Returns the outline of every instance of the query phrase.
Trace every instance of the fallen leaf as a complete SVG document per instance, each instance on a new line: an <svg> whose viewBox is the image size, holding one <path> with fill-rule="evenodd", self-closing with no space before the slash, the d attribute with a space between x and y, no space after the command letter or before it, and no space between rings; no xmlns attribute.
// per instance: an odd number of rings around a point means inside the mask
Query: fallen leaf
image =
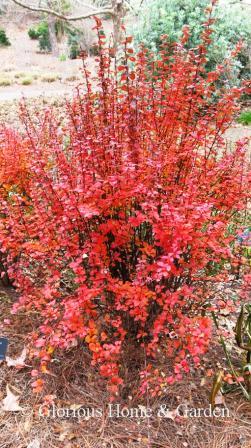
<svg viewBox="0 0 251 448"><path fill-rule="evenodd" d="M62 432L59 437L59 441L62 442L67 439L69 433L66 431L64 432Z"/></svg>
<svg viewBox="0 0 251 448"><path fill-rule="evenodd" d="M24 347L21 354L18 358L14 359L10 358L11 357L6 357L6 362L8 367L10 367L15 366L13 367L20 366L24 366L25 364L24 360L25 361L27 354L27 349Z"/></svg>
<svg viewBox="0 0 251 448"><path fill-rule="evenodd" d="M27 447L28 448L40 448L40 441L37 439L35 439L29 443Z"/></svg>
<svg viewBox="0 0 251 448"><path fill-rule="evenodd" d="M11 412L22 411L23 409L19 404L18 402L20 397L12 393L9 387L9 385L7 385L6 388L7 395L2 401L2 410Z"/></svg>
<svg viewBox="0 0 251 448"><path fill-rule="evenodd" d="M70 405L70 410L73 410L74 411L79 409L84 405L82 404L74 404Z"/></svg>
<svg viewBox="0 0 251 448"><path fill-rule="evenodd" d="M26 419L22 427L23 431L27 433L29 433L32 425L32 417L30 417Z"/></svg>
<svg viewBox="0 0 251 448"><path fill-rule="evenodd" d="M165 412L164 417L168 419L170 419L174 421L178 414L178 408L175 409L171 411L167 410L165 410Z"/></svg>
<svg viewBox="0 0 251 448"><path fill-rule="evenodd" d="M215 405L220 405L225 404L224 396L223 396L221 392L218 392L216 396L215 397Z"/></svg>
<svg viewBox="0 0 251 448"><path fill-rule="evenodd" d="M201 379L200 386L204 386L206 383L206 378L204 377Z"/></svg>

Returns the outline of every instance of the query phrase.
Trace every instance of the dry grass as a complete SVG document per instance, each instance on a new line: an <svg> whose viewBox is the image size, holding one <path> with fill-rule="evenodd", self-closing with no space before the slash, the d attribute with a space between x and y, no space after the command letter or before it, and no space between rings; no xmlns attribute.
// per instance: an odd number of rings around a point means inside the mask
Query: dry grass
<svg viewBox="0 0 251 448"><path fill-rule="evenodd" d="M27 77L21 80L21 84L27 86L27 85L31 85L33 81L34 80L30 77Z"/></svg>
<svg viewBox="0 0 251 448"><path fill-rule="evenodd" d="M27 365L21 370L10 368L4 362L0 368L0 400L4 397L7 383L16 389L20 395L20 404L24 408L23 412L0 412L0 448L26 448L31 440L39 439L41 448L122 448L126 447L131 448L251 448L250 440L251 428L251 407L237 391L226 397L226 405L230 411L230 417L223 418L189 417L178 417L173 420L156 416L161 403L167 405L170 410L175 410L180 403L189 403L190 407L208 408L208 398L211 385L211 378L206 378L202 386L201 379L202 372L194 372L185 378L182 383L172 386L162 398L145 400L138 396L138 385L135 381L137 366L133 365L129 366L123 397L115 400L123 406L135 408L139 405L153 408L153 417L149 419L125 418L110 418L107 411L109 400L103 381L95 371L89 367L90 357L83 347L77 347L57 356L57 360L51 368L53 376L47 375L45 395L55 395L55 406L60 409L80 406L94 408L102 407L104 415L100 418L53 418L39 417L39 408L43 401L43 396L31 393L31 362L27 360ZM10 339L9 355L13 357L20 353L24 345L28 345L27 332L37 328L38 322L36 314L10 316L10 309L16 294L3 288L0 294L0 312L3 317L12 319L11 324L6 326L3 333ZM208 363L215 362L212 356L217 354L214 348L208 356ZM217 358L223 357L219 351Z"/></svg>
<svg viewBox="0 0 251 448"><path fill-rule="evenodd" d="M42 75L41 80L42 82L46 82L50 83L55 82L61 79L60 75L58 74L49 73L47 74Z"/></svg>
<svg viewBox="0 0 251 448"><path fill-rule="evenodd" d="M2 87L6 87L12 85L12 79L10 78L4 77L0 77L0 86Z"/></svg>
<svg viewBox="0 0 251 448"><path fill-rule="evenodd" d="M3 71L0 75L0 86L6 87L10 86L14 84L18 84L27 86L32 84L34 80L38 80L38 76L36 73L28 72L10 72L8 77L7 73Z"/></svg>
<svg viewBox="0 0 251 448"><path fill-rule="evenodd" d="M80 77L74 74L73 74L71 75L70 75L65 78L65 81L70 82L72 82L80 80Z"/></svg>

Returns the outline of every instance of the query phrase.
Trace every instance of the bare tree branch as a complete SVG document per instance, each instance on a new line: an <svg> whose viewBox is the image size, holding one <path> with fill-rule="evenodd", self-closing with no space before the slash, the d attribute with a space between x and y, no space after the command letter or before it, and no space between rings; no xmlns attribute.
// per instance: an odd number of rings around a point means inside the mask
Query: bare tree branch
<svg viewBox="0 0 251 448"><path fill-rule="evenodd" d="M92 12L85 14L77 16L66 16L51 9L39 7L32 6L22 3L22 1L18 0L12 0L13 2L19 6L29 10L31 11L44 13L55 16L56 17L62 20L67 21L74 21L86 19L94 16L106 14L110 14L112 16L116 15L115 14L113 8L106 8L98 10L92 10Z"/></svg>
<svg viewBox="0 0 251 448"><path fill-rule="evenodd" d="M97 7L96 7L92 5L90 5L86 3L84 3L80 0L74 0L74 6L78 4L81 8L82 7L88 8L92 10L97 10Z"/></svg>

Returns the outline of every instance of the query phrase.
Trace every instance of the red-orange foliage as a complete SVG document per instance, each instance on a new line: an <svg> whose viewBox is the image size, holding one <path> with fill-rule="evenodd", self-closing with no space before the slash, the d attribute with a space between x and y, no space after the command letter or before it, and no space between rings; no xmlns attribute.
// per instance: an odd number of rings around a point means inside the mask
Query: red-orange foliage
<svg viewBox="0 0 251 448"><path fill-rule="evenodd" d="M245 141L238 142L230 151L223 137L237 109L236 103L243 89L222 87L217 82L224 71L224 65L209 73L205 72L206 51L211 35L211 18L204 25L201 46L188 52L184 47L189 32L186 28L182 41L174 46L171 57L167 55L165 40L159 60L151 61L147 50L143 49L135 55L131 46L131 38L125 39L123 61L117 67L111 60L97 20L100 52L98 77L93 84L87 69L85 87L80 87L74 101L67 103L65 124L59 125L53 111L47 111L37 126L33 124L23 108L22 116L27 130L21 141L8 139L8 161L18 157L29 160L29 174L25 176L26 185L17 179L18 188L13 188L10 196L2 198L0 238L2 250L8 253L9 274L21 296L15 309L37 310L41 317L41 325L32 336L35 345L34 356L39 358L45 374L55 349L64 349L83 341L92 353L92 364L99 366L101 375L106 378L111 392L116 393L123 380L120 360L125 345L141 347L147 356L141 372L142 392L150 382L154 394L159 391L158 370L152 371L152 362L158 350L165 356L173 358L174 367L166 381L171 383L182 376L207 350L211 335L210 310L218 304L209 304L196 284L201 280L227 278L226 264L233 256L229 247L234 238L227 229L235 216L245 208L248 189L245 162ZM33 384L38 390L42 384L41 378Z"/></svg>

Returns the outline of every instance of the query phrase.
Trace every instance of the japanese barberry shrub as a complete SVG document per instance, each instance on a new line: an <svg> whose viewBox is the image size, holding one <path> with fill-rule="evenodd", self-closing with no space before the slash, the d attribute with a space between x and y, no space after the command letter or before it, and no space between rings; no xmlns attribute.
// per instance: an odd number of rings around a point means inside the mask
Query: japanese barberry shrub
<svg viewBox="0 0 251 448"><path fill-rule="evenodd" d="M1 201L1 225L0 229L1 251L7 255L8 273L21 295L13 310L35 311L40 316L41 326L31 334L33 345L33 356L41 364L32 373L36 378L33 384L36 391L40 390L55 352L77 345L81 351L84 344L92 354L92 363L106 380L110 394L117 394L124 381L124 352L137 354L142 393L148 388L154 395L198 365L211 340L211 311L225 306L221 302L209 303L203 292L203 281L215 281L227 278L229 262L233 259L231 244L235 237L229 226L233 218L238 225L238 217L246 207L248 187L247 168L245 163L246 141L239 141L234 148L227 145L224 136L238 108L236 103L244 88L227 88L223 86L213 102L217 81L232 64L228 59L214 71L206 73L205 68L212 23L209 7L209 19L205 22L199 47L193 50L184 49L190 31L185 27L181 41L173 46L171 56L167 56L165 36L163 36L161 59L154 61L145 48L135 55L129 37L125 38L122 62L117 63L111 58L98 19L97 26L99 41L98 76L93 80L85 67L85 87L79 87L75 99L65 105L65 121L59 123L56 115L49 109L32 120L24 105L20 114L26 131L19 137L10 130L3 129L4 152L15 161L16 178L9 162L0 175L5 177ZM158 358L169 360L170 371L164 378L158 368Z"/></svg>

